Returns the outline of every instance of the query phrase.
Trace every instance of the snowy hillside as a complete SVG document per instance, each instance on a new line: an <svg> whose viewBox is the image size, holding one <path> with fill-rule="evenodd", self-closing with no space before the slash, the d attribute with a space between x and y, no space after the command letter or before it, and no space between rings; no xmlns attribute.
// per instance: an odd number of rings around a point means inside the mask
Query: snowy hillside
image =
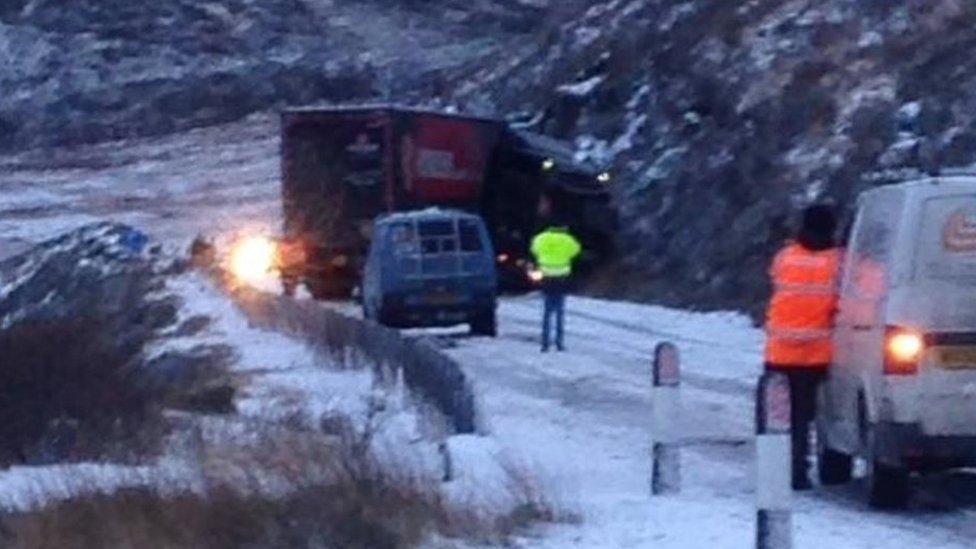
<svg viewBox="0 0 976 549"><path fill-rule="evenodd" d="M444 2L443 10L404 1L402 10L384 2L340 0L232 0L222 1L168 0L138 5L120 0L81 0L67 5L57 0L9 0L0 5L0 84L6 92L0 99L0 149L21 149L30 145L64 144L163 133L234 120L253 113L291 104L388 98L398 101L423 100L436 95L449 71L498 59L511 45L525 42L538 9L529 2L504 1Z"/></svg>

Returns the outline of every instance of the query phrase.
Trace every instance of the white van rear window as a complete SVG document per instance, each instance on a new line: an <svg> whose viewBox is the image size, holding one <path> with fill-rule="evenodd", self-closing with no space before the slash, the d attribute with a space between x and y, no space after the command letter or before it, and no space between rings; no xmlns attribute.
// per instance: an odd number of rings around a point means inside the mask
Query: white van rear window
<svg viewBox="0 0 976 549"><path fill-rule="evenodd" d="M842 293L847 296L878 301L889 284L889 265L892 255L903 199L901 193L877 192L862 203L852 237L852 241L846 244L850 249L845 261L845 272Z"/></svg>
<svg viewBox="0 0 976 549"><path fill-rule="evenodd" d="M924 279L945 280L976 279L976 194L942 197L930 199L925 202L915 258L915 275Z"/></svg>

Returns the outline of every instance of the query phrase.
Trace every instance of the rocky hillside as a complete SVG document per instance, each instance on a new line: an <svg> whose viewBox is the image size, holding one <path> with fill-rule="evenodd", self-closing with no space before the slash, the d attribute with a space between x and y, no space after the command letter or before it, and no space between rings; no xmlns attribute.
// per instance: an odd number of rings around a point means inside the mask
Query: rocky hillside
<svg viewBox="0 0 976 549"><path fill-rule="evenodd" d="M629 288L627 297L703 307L757 309L768 289L764 269L773 250L788 233L792 208L813 196L829 195L848 206L869 172L973 164L976 151L976 39L976 5L962 0L688 0L468 0L223 0L219 1L163 0L136 9L118 0L79 0L68 10L54 0L9 0L0 9L0 84L13 92L0 97L0 147L87 141L123 135L167 132L228 119L290 103L376 99L450 106L477 113L522 116L541 131L576 140L580 155L614 161L622 227L619 263L608 270L600 287Z"/></svg>
<svg viewBox="0 0 976 549"><path fill-rule="evenodd" d="M465 96L493 96L508 110L545 109L540 128L575 136L582 153L613 158L619 171L618 198L624 230L620 243L623 259L608 277L608 287L631 286L630 296L683 305L759 310L768 289L764 270L774 249L788 234L794 207L813 197L830 196L846 208L879 170L897 173L976 163L976 58L969 54L976 46L976 4L955 0L810 0L729 2L722 0L671 1L617 0L594 5L585 15L548 36L549 43L497 72L476 74L459 92ZM633 284L621 284L621 278L634 278Z"/></svg>

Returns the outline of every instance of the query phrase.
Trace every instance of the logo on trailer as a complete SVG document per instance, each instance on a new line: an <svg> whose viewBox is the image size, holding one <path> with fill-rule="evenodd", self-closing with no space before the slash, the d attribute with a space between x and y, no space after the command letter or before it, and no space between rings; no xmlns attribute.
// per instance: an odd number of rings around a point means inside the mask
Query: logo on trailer
<svg viewBox="0 0 976 549"><path fill-rule="evenodd" d="M466 180L471 178L471 175L465 170L458 167L455 158L454 151L423 148L418 149L417 170L419 176L425 178L447 180Z"/></svg>
<svg viewBox="0 0 976 549"><path fill-rule="evenodd" d="M960 209L951 214L947 222L943 232L943 244L946 249L953 252L976 252L976 219L972 212Z"/></svg>

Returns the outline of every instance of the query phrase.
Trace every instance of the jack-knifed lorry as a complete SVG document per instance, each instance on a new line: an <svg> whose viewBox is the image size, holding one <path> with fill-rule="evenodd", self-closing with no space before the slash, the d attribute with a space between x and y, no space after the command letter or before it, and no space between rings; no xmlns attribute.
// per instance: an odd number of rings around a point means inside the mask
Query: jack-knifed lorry
<svg viewBox="0 0 976 549"><path fill-rule="evenodd" d="M528 249L531 237L549 221L567 224L581 239L587 252L580 267L584 270L611 253L616 218L611 203L611 174L603 167L576 161L571 147L562 142L514 127L502 120L388 105L294 108L283 111L281 119L281 159L284 224L283 246L301 250L300 261L287 262L280 269L287 293L303 282L316 299L347 298L360 283L375 220L381 215L433 207L452 208L478 214L484 219L493 243L502 289L531 288L534 271Z"/></svg>

